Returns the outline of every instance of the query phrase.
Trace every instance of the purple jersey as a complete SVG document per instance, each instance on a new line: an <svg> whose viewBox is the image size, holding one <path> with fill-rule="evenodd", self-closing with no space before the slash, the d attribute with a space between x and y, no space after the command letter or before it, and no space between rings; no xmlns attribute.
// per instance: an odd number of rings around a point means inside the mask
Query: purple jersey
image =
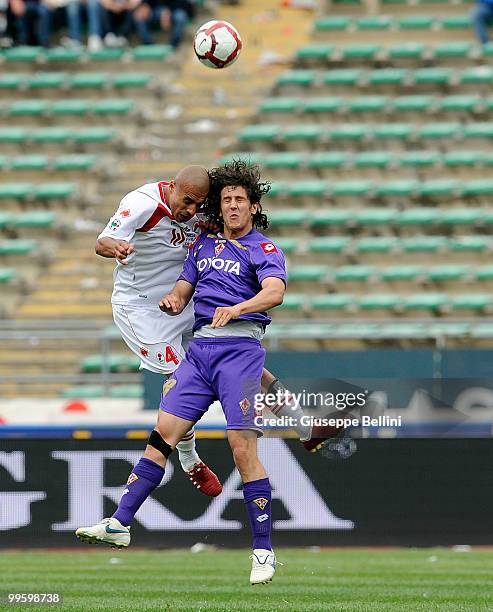
<svg viewBox="0 0 493 612"><path fill-rule="evenodd" d="M252 298L262 290L261 283L266 277L276 277L282 279L287 285L287 278L284 254L272 241L253 228L248 234L235 240L228 240L221 236L204 232L190 249L179 279L187 281L195 287L194 299L195 320L193 331L211 323L216 308L231 306ZM266 325L272 320L265 312L242 314L237 320L250 320Z"/></svg>

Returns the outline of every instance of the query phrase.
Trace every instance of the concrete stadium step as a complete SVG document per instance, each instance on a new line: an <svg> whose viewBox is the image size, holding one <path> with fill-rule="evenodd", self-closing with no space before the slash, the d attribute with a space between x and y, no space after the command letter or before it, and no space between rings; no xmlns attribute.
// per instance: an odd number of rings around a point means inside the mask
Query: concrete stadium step
<svg viewBox="0 0 493 612"><path fill-rule="evenodd" d="M109 303L93 304L89 303L84 305L78 304L39 304L23 303L17 308L16 318L21 319L69 319L73 318L82 319L87 319L94 318L111 320L111 305Z"/></svg>

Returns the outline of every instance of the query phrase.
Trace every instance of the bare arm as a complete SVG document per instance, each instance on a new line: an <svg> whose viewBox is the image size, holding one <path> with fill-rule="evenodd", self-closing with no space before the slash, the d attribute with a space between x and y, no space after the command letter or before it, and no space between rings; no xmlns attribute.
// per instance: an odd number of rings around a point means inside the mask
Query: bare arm
<svg viewBox="0 0 493 612"><path fill-rule="evenodd" d="M252 298L230 307L217 307L212 322L212 328L224 327L231 319L236 319L243 314L259 312L263 312L282 304L285 291L285 284L280 278L272 277L266 277L262 283L262 290Z"/></svg>
<svg viewBox="0 0 493 612"><path fill-rule="evenodd" d="M123 240L119 240L109 237L105 237L97 239L95 250L96 254L108 258L116 258L121 263L125 265L127 257L133 252L135 252L134 245Z"/></svg>
<svg viewBox="0 0 493 612"><path fill-rule="evenodd" d="M184 280L178 280L172 291L161 300L159 306L162 311L170 315L175 315L180 314L189 302L194 292L195 288L192 284Z"/></svg>

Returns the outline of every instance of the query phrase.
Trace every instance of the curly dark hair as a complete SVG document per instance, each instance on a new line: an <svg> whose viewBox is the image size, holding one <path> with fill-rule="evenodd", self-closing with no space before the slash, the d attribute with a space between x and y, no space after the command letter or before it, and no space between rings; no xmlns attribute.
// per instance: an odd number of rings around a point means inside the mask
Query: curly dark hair
<svg viewBox="0 0 493 612"><path fill-rule="evenodd" d="M223 220L221 214L221 191L226 187L243 187L248 195L250 202L258 205L257 211L253 216L253 226L257 228L267 229L269 225L268 217L262 212L261 199L271 188L269 183L261 181L259 166L240 159L234 159L220 167L214 168L209 171L210 187L208 196L201 210L209 220L215 223L223 230Z"/></svg>

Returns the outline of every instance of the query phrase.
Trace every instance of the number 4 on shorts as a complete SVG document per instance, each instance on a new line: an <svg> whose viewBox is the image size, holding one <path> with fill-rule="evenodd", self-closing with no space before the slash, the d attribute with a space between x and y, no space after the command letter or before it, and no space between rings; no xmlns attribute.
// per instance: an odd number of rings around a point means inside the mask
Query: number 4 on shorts
<svg viewBox="0 0 493 612"><path fill-rule="evenodd" d="M177 365L179 365L179 359L171 346L167 345L166 347L165 354L165 359L166 363L174 362Z"/></svg>

